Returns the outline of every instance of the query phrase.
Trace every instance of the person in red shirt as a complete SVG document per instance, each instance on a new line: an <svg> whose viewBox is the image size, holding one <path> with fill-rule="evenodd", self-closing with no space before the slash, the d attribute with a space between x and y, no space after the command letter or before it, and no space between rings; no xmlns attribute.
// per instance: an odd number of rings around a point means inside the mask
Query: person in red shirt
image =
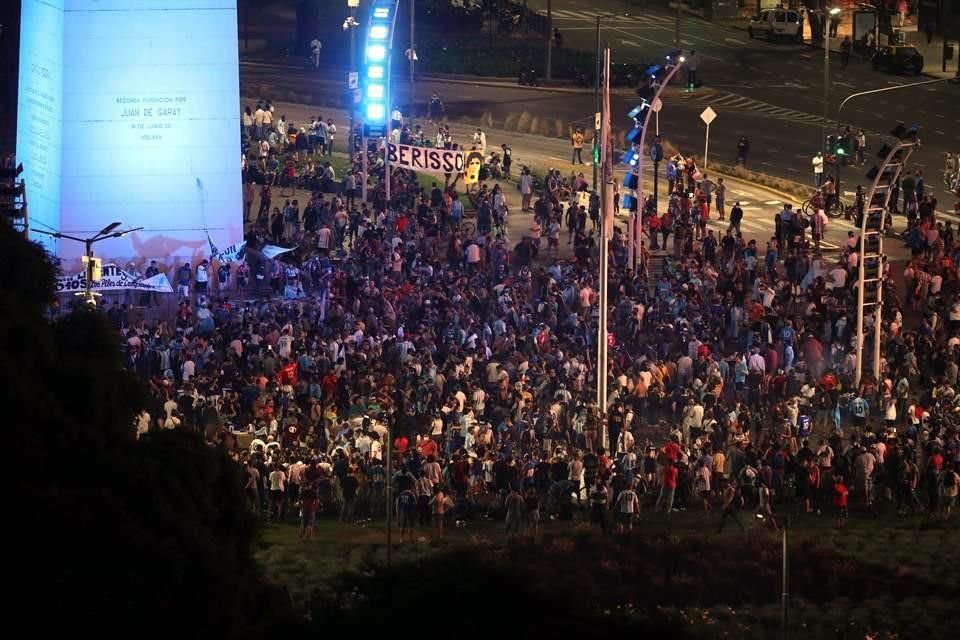
<svg viewBox="0 0 960 640"><path fill-rule="evenodd" d="M661 490L655 505L654 513L659 512L661 503L665 503L665 511L668 515L672 510L675 492L678 484L678 471L673 460L664 467L662 478Z"/></svg>
<svg viewBox="0 0 960 640"><path fill-rule="evenodd" d="M279 379L280 384L284 384L295 385L297 381L298 377L297 363L289 358L280 370Z"/></svg>
<svg viewBox="0 0 960 640"><path fill-rule="evenodd" d="M409 439L406 434L400 434L394 441L394 449L398 454L401 457L405 455L409 447Z"/></svg>
<svg viewBox="0 0 960 640"><path fill-rule="evenodd" d="M668 459L670 463L674 463L679 460L680 454L680 449L678 443L672 440L663 447L663 453Z"/></svg>
<svg viewBox="0 0 960 640"><path fill-rule="evenodd" d="M842 474L836 474L834 484L834 504L837 513L836 528L843 528L846 523L848 512L847 514L848 497L849 491L844 482Z"/></svg>
<svg viewBox="0 0 960 640"><path fill-rule="evenodd" d="M423 458L427 458L431 455L436 455L438 451L437 443L431 438L425 438L419 445L419 452Z"/></svg>

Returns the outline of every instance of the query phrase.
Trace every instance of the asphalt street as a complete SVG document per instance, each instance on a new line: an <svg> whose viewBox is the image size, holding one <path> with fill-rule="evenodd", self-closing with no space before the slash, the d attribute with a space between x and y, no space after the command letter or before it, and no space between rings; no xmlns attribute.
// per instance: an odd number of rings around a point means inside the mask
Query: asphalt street
<svg viewBox="0 0 960 640"><path fill-rule="evenodd" d="M800 182L813 182L810 161L819 144L821 129L819 118L799 112L791 113L770 105L758 110L756 100L705 88L691 94L675 89L668 90L660 116L660 130L664 137L687 154L703 155L706 130L698 115L708 105L719 114L711 127L709 157L730 164L734 161L736 141L742 133L751 139L750 166L758 171ZM592 93L521 87L509 83L491 84L485 81L468 83L420 78L415 84L415 100L421 113L433 91L441 95L450 119L470 118L476 120L489 113L495 124L501 127L508 116L525 112L591 127L594 104ZM241 65L241 88L243 95L253 96L261 86L270 98L291 89L324 98L313 100L318 105L343 107L343 80L341 74L269 63L243 61ZM924 168L929 188L943 196L939 175L947 135L926 139L922 149L913 156L911 166ZM626 129L630 124L625 115L635 103L631 96L620 93L613 96L612 110L623 115L614 126ZM863 175L868 166L863 169L843 168L841 176L845 191L853 191L858 183L868 184ZM394 84L395 103L406 106L409 102L409 83L399 77ZM876 150L883 144L877 135L868 135L868 146Z"/></svg>
<svg viewBox="0 0 960 640"><path fill-rule="evenodd" d="M808 171L810 157L821 143L824 73L823 49L795 43L775 43L750 39L744 27L724 26L684 14L681 20L681 43L685 53L694 49L701 59L698 74L705 87L663 111L661 125L668 136L697 148L703 145L703 126L698 124L697 115L708 104L720 114L710 131L720 153L729 156L730 142L743 133L751 137L756 164L762 171L796 179ZM924 149L912 159L929 174L939 172L944 151L960 152L960 84L945 82L851 99L842 113L844 123L867 130L869 147L878 150L877 133L886 134L900 121L921 125ZM601 40L611 47L613 60L638 62L656 60L674 47L676 14L663 8L631 9L631 16L623 16L625 3L618 0L553 0L554 23L564 36L564 46L591 50L594 45L596 16L601 16ZM905 77L873 71L869 63L854 55L848 67L842 70L838 53L830 58L830 84L827 114L833 129L841 100L855 93L907 84L928 78ZM545 13L546 0L528 0L528 6Z"/></svg>

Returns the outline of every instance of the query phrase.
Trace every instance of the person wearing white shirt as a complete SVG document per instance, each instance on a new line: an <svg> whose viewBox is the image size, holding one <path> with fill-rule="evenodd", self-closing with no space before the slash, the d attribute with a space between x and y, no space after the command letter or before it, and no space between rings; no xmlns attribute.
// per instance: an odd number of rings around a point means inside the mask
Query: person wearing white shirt
<svg viewBox="0 0 960 640"><path fill-rule="evenodd" d="M473 136L473 141L475 146L479 148L480 152L485 155L486 149L486 137L484 132L478 127Z"/></svg>
<svg viewBox="0 0 960 640"><path fill-rule="evenodd" d="M812 163L815 181L815 186L819 188L820 187L823 171L823 166L824 162L822 153L818 151L812 160Z"/></svg>

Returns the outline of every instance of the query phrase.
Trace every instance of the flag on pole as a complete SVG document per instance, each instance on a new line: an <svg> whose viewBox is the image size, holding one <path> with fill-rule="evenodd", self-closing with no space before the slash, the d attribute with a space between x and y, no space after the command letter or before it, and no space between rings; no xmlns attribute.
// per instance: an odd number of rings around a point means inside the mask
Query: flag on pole
<svg viewBox="0 0 960 640"><path fill-rule="evenodd" d="M228 263L243 260L245 252L246 241L235 244L220 252L207 232L207 236L210 249L211 262Z"/></svg>

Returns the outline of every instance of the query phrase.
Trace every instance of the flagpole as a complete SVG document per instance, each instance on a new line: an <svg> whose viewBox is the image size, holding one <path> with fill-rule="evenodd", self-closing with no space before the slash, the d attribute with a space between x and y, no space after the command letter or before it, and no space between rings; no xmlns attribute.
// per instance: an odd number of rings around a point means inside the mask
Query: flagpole
<svg viewBox="0 0 960 640"><path fill-rule="evenodd" d="M599 253L600 271L599 296L597 389L597 402L602 421L602 441L609 452L613 443L609 443L606 419L607 404L608 360L608 341L607 337L608 317L609 259L609 239L612 232L613 201L611 127L610 122L610 48L605 47L603 57L603 102L601 112L601 123L602 183L600 239Z"/></svg>

